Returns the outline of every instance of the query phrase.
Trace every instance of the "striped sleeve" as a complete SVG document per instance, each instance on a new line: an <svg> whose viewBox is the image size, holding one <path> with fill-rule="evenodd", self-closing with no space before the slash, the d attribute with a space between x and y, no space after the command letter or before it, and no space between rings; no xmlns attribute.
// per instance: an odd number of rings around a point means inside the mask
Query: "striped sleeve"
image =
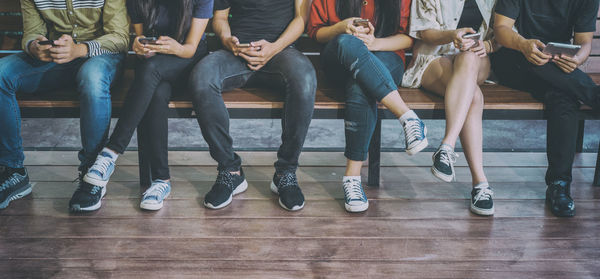
<svg viewBox="0 0 600 279"><path fill-rule="evenodd" d="M88 54L87 56L88 58L105 54L115 54L118 52L112 52L106 49L102 48L100 43L96 41L84 41L86 42L82 42L82 43L87 45L88 49Z"/></svg>

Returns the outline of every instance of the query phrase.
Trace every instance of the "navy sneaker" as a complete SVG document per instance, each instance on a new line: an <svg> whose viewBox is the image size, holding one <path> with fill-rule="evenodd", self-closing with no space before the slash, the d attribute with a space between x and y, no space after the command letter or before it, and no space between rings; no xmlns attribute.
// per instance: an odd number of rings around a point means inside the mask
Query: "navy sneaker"
<svg viewBox="0 0 600 279"><path fill-rule="evenodd" d="M32 186L29 181L27 170L24 168L21 170L16 170L8 167L0 166L0 209L8 208L9 202L19 199L28 195L32 192Z"/></svg>
<svg viewBox="0 0 600 279"><path fill-rule="evenodd" d="M217 178L210 191L206 194L204 204L207 207L213 209L220 209L230 204L233 196L246 191L248 185L242 168L240 168L240 175L233 174L229 171L219 171Z"/></svg>
<svg viewBox="0 0 600 279"><path fill-rule="evenodd" d="M414 155L421 151L428 146L428 141L426 137L427 129L423 121L418 118L411 118L406 121L403 127L405 135L405 139L406 153L410 155Z"/></svg>
<svg viewBox="0 0 600 279"><path fill-rule="evenodd" d="M454 164L459 155L453 151L452 147L446 144L442 144L436 152L432 155L433 164L431 168L433 175L442 180L446 182L452 182L455 178Z"/></svg>
<svg viewBox="0 0 600 279"><path fill-rule="evenodd" d="M471 196L471 203L470 208L471 212L479 215L488 216L494 214L493 193L491 188L488 183L480 183L472 189Z"/></svg>
<svg viewBox="0 0 600 279"><path fill-rule="evenodd" d="M551 183L548 187L546 193L546 202L550 209L553 214L558 217L571 217L575 216L576 211L574 202L570 195L570 184L564 181L557 180Z"/></svg>
<svg viewBox="0 0 600 279"><path fill-rule="evenodd" d="M368 210L369 203L366 195L362 186L361 180L356 178L348 177L344 177L343 183L343 187L345 198L345 209L349 212L362 212Z"/></svg>
<svg viewBox="0 0 600 279"><path fill-rule="evenodd" d="M157 179L152 182L150 187L143 193L142 201L140 203L140 208L147 210L160 210L163 206L163 201L170 195L171 189L171 185L170 181L166 181Z"/></svg>
<svg viewBox="0 0 600 279"><path fill-rule="evenodd" d="M305 201L303 194L298 184L297 179L295 172L289 171L280 174L275 173L273 179L271 183L270 188L272 192L279 195L279 204L285 209L291 211L296 211L301 209L304 207Z"/></svg>
<svg viewBox="0 0 600 279"><path fill-rule="evenodd" d="M78 179L79 185L69 202L69 210L72 212L89 212L97 210L101 207L101 199L105 196L106 192L106 187L97 186L86 182L82 179Z"/></svg>

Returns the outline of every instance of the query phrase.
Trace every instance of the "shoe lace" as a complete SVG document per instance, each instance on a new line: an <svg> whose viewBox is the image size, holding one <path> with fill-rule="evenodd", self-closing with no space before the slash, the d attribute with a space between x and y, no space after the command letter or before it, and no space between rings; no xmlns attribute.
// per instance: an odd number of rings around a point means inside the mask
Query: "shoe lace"
<svg viewBox="0 0 600 279"><path fill-rule="evenodd" d="M344 182L343 187L346 197L350 199L351 200L362 200L363 198L363 192L361 184L361 181L360 181L356 179L349 179L345 181Z"/></svg>
<svg viewBox="0 0 600 279"><path fill-rule="evenodd" d="M439 154L440 156L440 162L450 166L453 166L457 159L459 155L453 151L451 150L447 150L441 149Z"/></svg>
<svg viewBox="0 0 600 279"><path fill-rule="evenodd" d="M233 174L229 171L219 171L216 181L217 184L220 184L225 185L231 189L233 190L233 182L234 174Z"/></svg>
<svg viewBox="0 0 600 279"><path fill-rule="evenodd" d="M78 186L77 191L88 192L93 195L97 193L102 187L94 185L87 183L82 183Z"/></svg>
<svg viewBox="0 0 600 279"><path fill-rule="evenodd" d="M292 172L286 172L279 176L279 182L278 184L279 188L283 188L291 186L297 186L298 184L296 174Z"/></svg>
<svg viewBox="0 0 600 279"><path fill-rule="evenodd" d="M152 196L161 197L165 195L169 186L166 182L160 181L162 182L157 182L152 184L150 188L147 189L143 194L144 197L148 196Z"/></svg>
<svg viewBox="0 0 600 279"><path fill-rule="evenodd" d="M418 119L413 119L408 119L404 127L405 132L406 136L406 140L409 144L417 140L422 140L424 137L422 130L422 122Z"/></svg>
<svg viewBox="0 0 600 279"><path fill-rule="evenodd" d="M90 169L90 170L94 170L97 171L103 175L107 173L109 167L112 163L112 161L110 158L103 156L99 156L99 158L98 158Z"/></svg>
<svg viewBox="0 0 600 279"><path fill-rule="evenodd" d="M0 186L0 191L2 191L18 183L18 177L15 175L11 175L13 176L8 177L8 179L4 180L4 181Z"/></svg>
<svg viewBox="0 0 600 279"><path fill-rule="evenodd" d="M478 202L479 201L489 200L492 198L493 192L491 188L487 185L483 186L478 186L474 188L479 190L475 196L474 199L474 203Z"/></svg>

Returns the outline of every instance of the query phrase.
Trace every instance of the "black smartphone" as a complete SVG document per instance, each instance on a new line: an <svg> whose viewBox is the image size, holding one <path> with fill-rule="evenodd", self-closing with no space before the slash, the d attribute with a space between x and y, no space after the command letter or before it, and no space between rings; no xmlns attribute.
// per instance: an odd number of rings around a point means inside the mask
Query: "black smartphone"
<svg viewBox="0 0 600 279"><path fill-rule="evenodd" d="M55 46L55 45L53 40L48 40L44 41L38 41L38 44L41 45L50 45Z"/></svg>
<svg viewBox="0 0 600 279"><path fill-rule="evenodd" d="M143 38L139 38L138 41L142 44L156 44L156 41L159 39L155 37L145 37Z"/></svg>

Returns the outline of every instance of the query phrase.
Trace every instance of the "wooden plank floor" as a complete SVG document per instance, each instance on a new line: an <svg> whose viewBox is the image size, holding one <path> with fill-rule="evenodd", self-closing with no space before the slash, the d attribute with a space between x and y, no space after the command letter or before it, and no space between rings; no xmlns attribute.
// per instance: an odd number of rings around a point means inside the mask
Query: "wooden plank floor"
<svg viewBox="0 0 600 279"><path fill-rule="evenodd" d="M142 192L137 183L137 153L129 152L119 158L119 164L100 211L94 213L72 215L67 212L68 201L76 186L72 181L76 176L76 152L27 152L26 163L35 186L33 195L12 203L10 207L0 212L0 278L345 278L517 278L600 278L600 187L591 186L596 154L581 154L576 158L572 195L576 200L577 216L570 219L555 218L545 209L543 180L546 162L544 153L485 153L486 171L495 190L496 215L490 219L469 213L470 176L463 155L457 163L457 183L440 183L429 174L430 152L411 157L401 153L383 153L382 188L366 188L371 206L366 213L352 214L344 212L342 191L339 182L344 169L344 159L341 153L303 153L298 177L307 200L305 209L293 213L282 210L268 188L275 152L241 152L250 186L248 191L236 197L229 207L217 211L205 209L201 201L215 179L215 165L206 152L169 152L174 191L159 212L144 212L139 209L139 198Z"/></svg>

